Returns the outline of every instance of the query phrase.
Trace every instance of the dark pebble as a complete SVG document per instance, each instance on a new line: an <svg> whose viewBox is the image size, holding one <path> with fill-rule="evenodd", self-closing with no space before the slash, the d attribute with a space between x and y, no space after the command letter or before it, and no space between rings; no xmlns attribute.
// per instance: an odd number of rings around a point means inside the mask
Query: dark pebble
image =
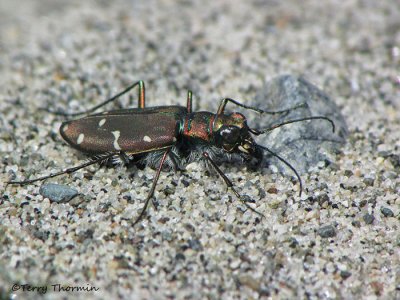
<svg viewBox="0 0 400 300"><path fill-rule="evenodd" d="M200 240L196 239L190 239L188 243L189 247L190 248L196 251L200 251L203 250L202 244L201 244Z"/></svg>
<svg viewBox="0 0 400 300"><path fill-rule="evenodd" d="M166 196L173 195L175 192L175 188L173 188L168 186L166 187L165 187L164 191L163 191Z"/></svg>
<svg viewBox="0 0 400 300"><path fill-rule="evenodd" d="M184 179L182 179L181 182L184 186L184 187L188 187L190 184L190 182Z"/></svg>
<svg viewBox="0 0 400 300"><path fill-rule="evenodd" d="M41 186L39 192L43 197L47 198L51 201L57 202L58 203L67 202L69 201L77 195L78 195L78 191L65 185L55 184L48 183L50 184L45 184Z"/></svg>
<svg viewBox="0 0 400 300"><path fill-rule="evenodd" d="M340 275L342 279L346 279L350 277L351 275L352 274L348 271L342 271L341 270Z"/></svg>
<svg viewBox="0 0 400 300"><path fill-rule="evenodd" d="M318 230L318 234L323 238L328 238L336 236L336 232L334 227L331 225L327 225L320 227Z"/></svg>
<svg viewBox="0 0 400 300"><path fill-rule="evenodd" d="M363 207L368 203L367 200L361 200L359 204L360 207Z"/></svg>
<svg viewBox="0 0 400 300"><path fill-rule="evenodd" d="M353 175L353 172L350 170L345 170L344 173L345 176L349 177Z"/></svg>
<svg viewBox="0 0 400 300"><path fill-rule="evenodd" d="M394 217L394 214L392 210L386 207L381 207L380 210L382 214L386 217Z"/></svg>
<svg viewBox="0 0 400 300"><path fill-rule="evenodd" d="M391 162L395 169L396 169L400 168L400 155L390 154L389 157L390 162Z"/></svg>
<svg viewBox="0 0 400 300"><path fill-rule="evenodd" d="M317 201L320 206L321 206L326 202L330 203L329 202L330 198L329 197L326 193L324 193L317 196Z"/></svg>
<svg viewBox="0 0 400 300"><path fill-rule="evenodd" d="M292 248L296 248L299 244L299 243L296 238L292 237L290 238L289 239L289 247Z"/></svg>
<svg viewBox="0 0 400 300"><path fill-rule="evenodd" d="M367 178L369 177L363 179L363 183L367 186L373 186L374 184L374 179L372 178Z"/></svg>
<svg viewBox="0 0 400 300"><path fill-rule="evenodd" d="M185 260L186 258L184 254L182 253L178 253L175 255L175 259L178 260Z"/></svg>
<svg viewBox="0 0 400 300"><path fill-rule="evenodd" d="M364 220L366 224L372 224L375 218L374 217L372 214L367 213L367 215L366 213L363 217L363 221Z"/></svg>

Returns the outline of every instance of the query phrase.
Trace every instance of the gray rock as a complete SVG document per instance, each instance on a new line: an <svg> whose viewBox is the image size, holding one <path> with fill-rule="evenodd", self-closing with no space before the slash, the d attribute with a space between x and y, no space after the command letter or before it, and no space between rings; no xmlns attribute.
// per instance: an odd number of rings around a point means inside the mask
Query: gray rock
<svg viewBox="0 0 400 300"><path fill-rule="evenodd" d="M39 193L44 197L50 199L50 201L53 201L58 203L67 202L71 200L73 198L78 195L78 191L65 185L56 184L48 183L50 184L45 184L40 187Z"/></svg>
<svg viewBox="0 0 400 300"><path fill-rule="evenodd" d="M325 93L303 78L289 75L285 75L276 78L266 83L262 90L257 94L254 101L251 105L269 111L279 111L298 107L286 113L272 115L268 114L249 121L249 126L257 128L267 128L285 121L314 116L324 116L330 118L335 124L335 130L333 134L331 124L324 120L315 120L298 122L283 126L259 137L258 142L284 158L300 173L305 173L312 167L316 166L319 162L324 161L328 164L334 160L334 155L345 141L348 131L345 121L338 107ZM266 160L271 164L275 164L282 173L291 174L291 170L277 159L268 155Z"/></svg>

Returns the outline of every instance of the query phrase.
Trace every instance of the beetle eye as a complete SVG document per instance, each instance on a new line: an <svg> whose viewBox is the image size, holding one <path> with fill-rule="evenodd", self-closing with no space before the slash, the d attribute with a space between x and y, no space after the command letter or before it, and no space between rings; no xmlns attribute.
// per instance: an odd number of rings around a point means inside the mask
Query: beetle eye
<svg viewBox="0 0 400 300"><path fill-rule="evenodd" d="M238 127L234 126L222 126L220 130L220 135L222 139L223 144L228 144L232 145L236 143L240 137L240 130Z"/></svg>

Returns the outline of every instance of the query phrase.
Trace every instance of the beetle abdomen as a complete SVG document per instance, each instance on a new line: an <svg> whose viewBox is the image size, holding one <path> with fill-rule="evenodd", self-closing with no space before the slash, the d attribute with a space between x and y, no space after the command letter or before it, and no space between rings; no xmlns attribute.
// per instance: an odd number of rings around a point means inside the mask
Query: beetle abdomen
<svg viewBox="0 0 400 300"><path fill-rule="evenodd" d="M130 114L95 115L76 120L64 122L60 128L60 133L65 140L72 146L80 151L92 154L99 154L108 152L119 151L131 154L142 153L165 148L170 147L176 143L176 138L179 132L180 122L178 115L172 114L161 114L156 112L142 114L138 113Z"/></svg>

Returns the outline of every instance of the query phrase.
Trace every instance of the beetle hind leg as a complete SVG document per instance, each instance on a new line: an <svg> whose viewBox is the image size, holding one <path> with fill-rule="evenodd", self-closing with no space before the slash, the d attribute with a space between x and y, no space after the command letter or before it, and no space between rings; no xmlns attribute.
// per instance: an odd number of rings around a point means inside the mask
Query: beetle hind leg
<svg viewBox="0 0 400 300"><path fill-rule="evenodd" d="M79 170L89 166L97 163L101 163L110 159L116 155L118 154L116 153L110 153L108 154L91 158L90 160L86 162L74 167L68 168L64 170L44 176L32 179L25 180L21 181L9 181L5 183L8 185L10 184L15 185L24 185L39 181L43 181L47 179L59 176L65 174L71 174Z"/></svg>
<svg viewBox="0 0 400 300"><path fill-rule="evenodd" d="M89 109L80 112L72 113L65 112L61 111L53 111L45 107L40 109L51 113L57 115L72 117L83 115L88 115L93 112L109 103L110 103L116 100L128 92L135 87L138 86L138 108L145 108L145 86L143 81L141 80L140 80L132 84L119 93L110 98L95 106Z"/></svg>

